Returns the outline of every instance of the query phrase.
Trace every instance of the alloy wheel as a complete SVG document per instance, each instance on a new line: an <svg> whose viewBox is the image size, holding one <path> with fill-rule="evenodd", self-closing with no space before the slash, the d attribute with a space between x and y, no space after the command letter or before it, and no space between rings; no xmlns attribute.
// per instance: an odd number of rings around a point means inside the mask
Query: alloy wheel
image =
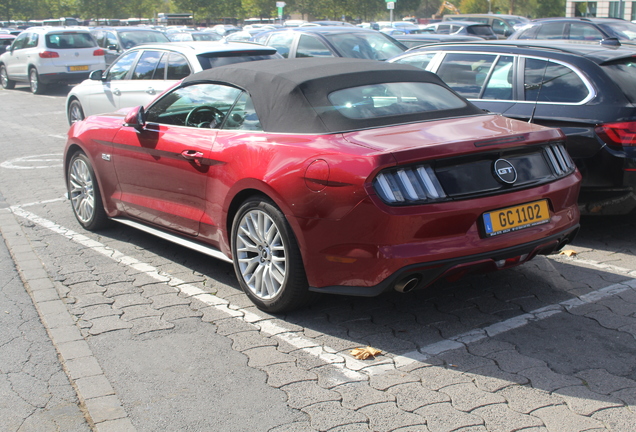
<svg viewBox="0 0 636 432"><path fill-rule="evenodd" d="M69 173L69 194L74 211L78 219L85 224L90 223L95 213L95 203L94 182L88 166L83 159L76 158L72 163Z"/></svg>
<svg viewBox="0 0 636 432"><path fill-rule="evenodd" d="M284 285L287 272L287 248L282 237L280 229L272 218L265 212L259 209L254 209L245 214L241 220L236 237L236 250L240 272L245 283L254 295L263 300L268 300L277 296L281 291Z"/></svg>

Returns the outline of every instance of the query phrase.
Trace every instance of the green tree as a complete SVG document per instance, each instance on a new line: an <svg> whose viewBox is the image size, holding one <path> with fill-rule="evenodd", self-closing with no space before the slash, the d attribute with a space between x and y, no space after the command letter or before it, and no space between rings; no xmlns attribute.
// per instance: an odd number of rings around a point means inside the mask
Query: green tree
<svg viewBox="0 0 636 432"><path fill-rule="evenodd" d="M462 14L463 13L487 13L489 9L489 3L488 0L463 0L458 6ZM492 9L492 3L490 6Z"/></svg>
<svg viewBox="0 0 636 432"><path fill-rule="evenodd" d="M173 0L172 3L177 9L178 12L184 12L191 13L194 21L196 22L198 15L206 16L206 9L210 4L209 0Z"/></svg>
<svg viewBox="0 0 636 432"><path fill-rule="evenodd" d="M146 18L153 17L159 3L155 0L127 0L127 10L129 17L140 18Z"/></svg>
<svg viewBox="0 0 636 432"><path fill-rule="evenodd" d="M269 0L242 0L242 8L245 14L250 17L269 18L277 15L275 1ZM284 9L288 10L289 6Z"/></svg>

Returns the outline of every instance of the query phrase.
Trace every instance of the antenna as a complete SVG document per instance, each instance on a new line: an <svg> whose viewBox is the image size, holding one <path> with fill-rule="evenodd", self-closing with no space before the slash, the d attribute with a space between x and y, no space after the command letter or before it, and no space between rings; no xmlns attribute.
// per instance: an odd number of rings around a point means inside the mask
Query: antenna
<svg viewBox="0 0 636 432"><path fill-rule="evenodd" d="M545 79L547 71L549 60L546 59L543 74L541 78L541 80L538 85L538 90L537 94L531 115L530 120L529 118L528 123L532 123L534 118L540 95L544 82L545 84ZM528 90L531 89L536 86L536 84L532 85L524 84L524 88Z"/></svg>

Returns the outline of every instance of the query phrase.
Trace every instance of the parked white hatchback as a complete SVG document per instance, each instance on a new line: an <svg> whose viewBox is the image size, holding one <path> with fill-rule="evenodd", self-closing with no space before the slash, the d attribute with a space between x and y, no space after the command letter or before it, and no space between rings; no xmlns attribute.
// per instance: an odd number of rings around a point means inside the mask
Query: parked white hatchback
<svg viewBox="0 0 636 432"><path fill-rule="evenodd" d="M67 96L66 108L69 125L79 121L90 115L112 112L121 108L144 105L150 102L159 94L190 74L211 68L240 62L282 58L274 48L252 43L190 41L139 45L125 52L116 59L106 71L94 71L89 78L73 88Z"/></svg>
<svg viewBox="0 0 636 432"><path fill-rule="evenodd" d="M55 84L74 84L85 80L93 70L105 69L105 53L97 44L95 40L87 29L76 27L46 27L32 27L25 30L16 38L6 52L0 56L0 83L4 89L13 89L17 82L28 83L33 94L41 94L45 92L48 86Z"/></svg>

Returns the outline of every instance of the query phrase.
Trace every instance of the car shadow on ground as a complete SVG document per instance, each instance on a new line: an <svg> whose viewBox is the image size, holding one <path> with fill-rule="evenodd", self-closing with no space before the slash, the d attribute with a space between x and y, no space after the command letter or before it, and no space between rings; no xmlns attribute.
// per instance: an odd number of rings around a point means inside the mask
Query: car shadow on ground
<svg viewBox="0 0 636 432"><path fill-rule="evenodd" d="M549 392L569 391L586 385L585 399L618 400L614 392L626 389L636 390L636 369L633 364L636 353L636 296L633 289L624 289L625 298L612 292L572 308L566 307L572 301L633 280L634 276L578 264L575 259L538 257L522 266L494 273L468 276L456 282L440 281L425 290L406 294L391 292L372 298L324 295L308 307L287 314L273 315L258 313L279 320L283 327L302 328L305 336L338 352L347 354L351 349L368 345L381 350L384 354L368 361L369 367L401 355L424 367L433 365L472 376L487 377L501 381L501 386L522 384ZM239 288L232 266L127 227L117 226L101 233L102 238L124 243L159 257L165 263L166 272L175 263L207 278L218 295L237 307L256 312L255 308ZM624 250L626 245L636 245L636 231L631 216L613 218L609 224L600 219L584 222L584 228L572 248L594 253L593 247L603 246L603 251ZM423 359L421 353L449 340L454 342L474 333L483 333L483 337ZM620 389L602 390L609 378L626 382ZM510 327L491 336L489 329L511 323ZM525 321L522 326L513 325L520 319ZM550 314L535 313L547 309Z"/></svg>
<svg viewBox="0 0 636 432"><path fill-rule="evenodd" d="M45 94L39 95L32 95L35 97L45 96L58 97L62 97L66 98L72 86L68 85L52 85L46 88ZM29 85L24 83L16 83L16 87L12 91L16 91L24 93L31 93Z"/></svg>

